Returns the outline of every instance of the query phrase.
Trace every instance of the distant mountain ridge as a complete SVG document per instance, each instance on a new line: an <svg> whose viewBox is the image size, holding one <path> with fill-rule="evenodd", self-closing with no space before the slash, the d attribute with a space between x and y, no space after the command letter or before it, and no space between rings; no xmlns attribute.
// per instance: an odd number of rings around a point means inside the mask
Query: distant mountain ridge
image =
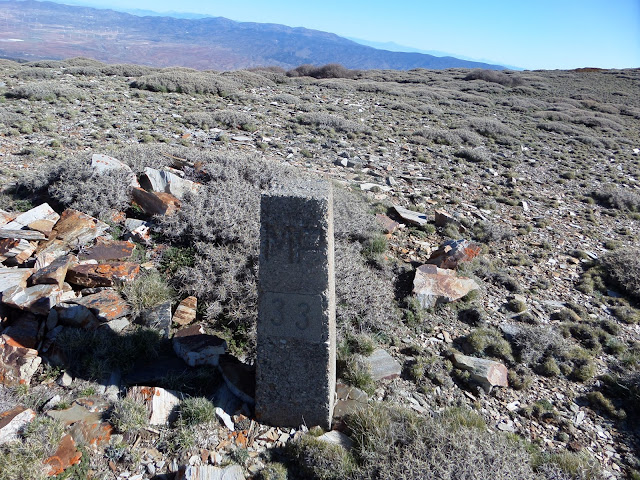
<svg viewBox="0 0 640 480"><path fill-rule="evenodd" d="M182 66L200 69L229 70L271 65L292 68L305 63L317 65L339 63L348 68L363 69L391 69L404 70L416 68L438 69L451 68L471 68L504 69L502 66L411 52L392 52L363 45L331 33L276 24L231 21L222 17L210 17L195 19L154 16L138 16L122 12L31 0L0 0L0 56L29 59L56 59L83 56L110 63L137 63L159 67Z"/></svg>

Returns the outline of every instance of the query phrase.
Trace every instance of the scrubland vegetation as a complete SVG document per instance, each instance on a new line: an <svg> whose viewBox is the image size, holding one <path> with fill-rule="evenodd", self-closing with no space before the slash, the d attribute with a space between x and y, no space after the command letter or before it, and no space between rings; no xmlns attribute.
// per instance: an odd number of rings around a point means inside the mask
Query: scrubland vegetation
<svg viewBox="0 0 640 480"><path fill-rule="evenodd" d="M115 156L140 174L145 167L179 167L188 179L204 184L198 193L187 195L176 215L154 218L152 246L138 246L141 261L152 262L156 270L123 291L136 314L167 300L196 295L199 315L209 330L226 338L232 352L251 362L255 351L260 193L297 176L323 176L334 181L339 372L342 379L370 393L369 407L344 419L344 430L355 443L350 451L318 441L313 431L262 458L266 466L254 478L384 479L401 478L592 479L614 477L639 478L640 322L640 74L639 70L597 71L349 71L338 65L302 66L288 72L277 68L222 73L181 68L160 69L131 65L106 65L86 59L22 63L0 60L0 206L3 210L26 210L44 199L59 208L72 207L110 222L115 237L120 227L113 220L114 211L141 216L131 203L127 175L95 173L88 165L92 152ZM410 295L413 272L444 240L466 238L482 245L481 255L458 270L480 282L481 290L453 303L423 310ZM125 370L145 344L144 355L154 355L162 346L152 330L136 329L125 343L96 334L64 338L78 375L95 380L115 367ZM196 428L216 419L197 384L203 375L171 380L194 396L181 404L180 417L158 448L168 455L189 455L204 447ZM454 351L501 361L509 370L509 388L484 392L449 360ZM44 457L47 438L60 433L52 425L35 425L22 442L0 449L0 467ZM401 379L375 384L357 359L379 347L389 350L404 366ZM386 237L374 214L394 215L392 204L428 214L429 224L403 228ZM113 423L122 434L142 429L138 406L119 403L113 412ZM455 216L456 223L436 227L432 215L437 207ZM6 392L8 405L17 398L35 398L36 386L29 392ZM109 454L122 460L126 446ZM229 461L245 464L242 451ZM96 466L96 478L111 478Z"/></svg>

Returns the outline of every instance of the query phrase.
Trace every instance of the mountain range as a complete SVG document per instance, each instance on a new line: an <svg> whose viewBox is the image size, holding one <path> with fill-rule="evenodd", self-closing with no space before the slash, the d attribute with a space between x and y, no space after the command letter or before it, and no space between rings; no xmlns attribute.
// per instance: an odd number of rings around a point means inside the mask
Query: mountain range
<svg viewBox="0 0 640 480"><path fill-rule="evenodd" d="M157 67L180 66L202 69L230 70L264 66L277 66L287 69L304 64L320 65L330 63L338 63L353 69L387 69L406 70L416 68L438 69L453 68L470 68L503 69L503 66L465 60L447 56L442 57L416 52L397 52L369 47L331 33L276 24L233 21L222 17L178 18L167 16L141 16L117 11L30 0L0 0L0 56L25 60L58 59L83 56L110 63L138 63Z"/></svg>

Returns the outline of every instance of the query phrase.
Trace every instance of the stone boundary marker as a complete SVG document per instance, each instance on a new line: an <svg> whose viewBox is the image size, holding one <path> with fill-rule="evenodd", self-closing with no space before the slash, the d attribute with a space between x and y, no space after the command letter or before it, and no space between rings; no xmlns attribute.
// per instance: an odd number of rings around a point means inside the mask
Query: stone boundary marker
<svg viewBox="0 0 640 480"><path fill-rule="evenodd" d="M261 213L256 378L256 417L261 422L278 426L319 425L326 429L330 428L335 394L335 291L334 268L333 202L330 183L305 179L261 196Z"/></svg>

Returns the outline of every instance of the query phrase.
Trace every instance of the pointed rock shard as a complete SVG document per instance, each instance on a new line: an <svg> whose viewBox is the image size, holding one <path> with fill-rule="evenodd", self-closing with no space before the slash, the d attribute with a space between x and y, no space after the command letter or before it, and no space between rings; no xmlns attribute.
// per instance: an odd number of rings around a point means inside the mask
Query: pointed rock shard
<svg viewBox="0 0 640 480"><path fill-rule="evenodd" d="M48 220L54 223L57 222L60 217L47 203L44 203L19 215L12 221L3 226L3 229L23 229L33 222L41 220Z"/></svg>
<svg viewBox="0 0 640 480"><path fill-rule="evenodd" d="M126 172L129 174L130 182L130 186L135 187L140 187L135 174L129 166L117 159L103 154L93 154L92 157L91 166L97 173L103 173L115 170L121 170Z"/></svg>
<svg viewBox="0 0 640 480"><path fill-rule="evenodd" d="M365 357L361 357L364 363L368 368L374 381L378 381L384 379L390 379L399 377L403 367L383 349L377 349L369 356Z"/></svg>
<svg viewBox="0 0 640 480"><path fill-rule="evenodd" d="M469 278L456 276L455 271L451 270L438 268L434 265L427 264L417 268L413 284L413 293L417 298L423 308L430 308L440 303L446 303L454 301L463 297L471 291L479 288L476 282Z"/></svg>
<svg viewBox="0 0 640 480"><path fill-rule="evenodd" d="M33 410L21 406L17 406L0 414L0 446L19 439L19 435L30 422L35 418L36 414Z"/></svg>
<svg viewBox="0 0 640 480"><path fill-rule="evenodd" d="M126 301L114 290L110 289L105 289L97 293L84 296L78 299L73 300L72 303L83 306L89 309L100 322L108 322L130 314L131 312L130 308Z"/></svg>
<svg viewBox="0 0 640 480"><path fill-rule="evenodd" d="M33 349L27 348L14 341L12 338L3 334L0 338L0 383L8 387L16 386L22 384L29 384L31 378L40 364L42 359L38 355L38 351Z"/></svg>
<svg viewBox="0 0 640 480"><path fill-rule="evenodd" d="M453 354L453 362L456 367L471 372L471 378L482 386L485 390L490 391L495 386L508 387L508 382L507 378L508 372L507 368L503 364L494 361L467 356L460 354Z"/></svg>
<svg viewBox="0 0 640 480"><path fill-rule="evenodd" d="M106 240L102 238L98 238L95 245L85 250L79 256L79 260L95 260L99 262L122 260L127 260L131 258L135 246L134 242L124 241Z"/></svg>
<svg viewBox="0 0 640 480"><path fill-rule="evenodd" d="M478 255L481 250L481 246L475 243L471 243L464 239L458 240L448 240L435 251L431 255L427 263L435 265L440 268L455 270L460 263L470 261Z"/></svg>
<svg viewBox="0 0 640 480"><path fill-rule="evenodd" d="M403 207L394 205L393 208L402 219L410 223L418 225L423 225L429 222L426 214L410 210Z"/></svg>
<svg viewBox="0 0 640 480"><path fill-rule="evenodd" d="M72 255L65 255L57 258L47 266L36 271L31 278L31 284L57 284L61 290L62 289L67 273L69 266L77 261L76 257Z"/></svg>
<svg viewBox="0 0 640 480"><path fill-rule="evenodd" d="M62 241L67 245L74 247L87 245L98 237L102 235L109 229L109 225L95 218L73 209L67 209L62 214L52 233L55 238Z"/></svg>
<svg viewBox="0 0 640 480"><path fill-rule="evenodd" d="M126 396L145 406L148 412L149 425L165 425L173 421L177 415L177 407L180 402L181 394L178 392L157 387L135 386L130 388Z"/></svg>
<svg viewBox="0 0 640 480"><path fill-rule="evenodd" d="M9 289L3 292L2 297L2 303L18 309L29 311L36 314L48 315L50 309L60 301L64 293L57 285L36 285L32 287L22 288L18 286Z"/></svg>
<svg viewBox="0 0 640 480"><path fill-rule="evenodd" d="M165 170L157 170L149 167L145 167L144 175L141 180L143 188L157 192L162 192L170 194L181 200L186 193L196 193L202 185L189 180L184 179L173 173Z"/></svg>
<svg viewBox="0 0 640 480"><path fill-rule="evenodd" d="M112 262L114 263L94 264L84 264L73 266L68 269L66 280L70 283L85 287L108 287L113 286L115 281L120 281L124 282L133 280L138 274L140 270L140 264L129 262Z"/></svg>
<svg viewBox="0 0 640 480"><path fill-rule="evenodd" d="M198 324L177 331L173 338L173 347L176 354L186 362L189 366L206 365L217 366L219 361L219 356L225 353L227 348L226 341L216 336L205 334L204 329Z"/></svg>
<svg viewBox="0 0 640 480"><path fill-rule="evenodd" d="M190 296L181 301L176 310L174 314L172 319L173 323L177 324L181 326L185 326L189 324L195 320L196 316L197 302L197 298L194 296Z"/></svg>
<svg viewBox="0 0 640 480"><path fill-rule="evenodd" d="M0 294L11 288L16 287L26 288L27 281L33 273L35 269L21 268L0 268Z"/></svg>
<svg viewBox="0 0 640 480"><path fill-rule="evenodd" d="M54 455L48 458L44 462L48 469L48 476L57 476L73 465L80 463L83 452L79 451L73 438L70 434L66 434L62 438L58 447Z"/></svg>
<svg viewBox="0 0 640 480"><path fill-rule="evenodd" d="M141 188L134 188L132 191L132 197L134 202L148 215L170 215L176 212L180 207L180 201L174 196L170 194L162 192L158 193L148 192Z"/></svg>

